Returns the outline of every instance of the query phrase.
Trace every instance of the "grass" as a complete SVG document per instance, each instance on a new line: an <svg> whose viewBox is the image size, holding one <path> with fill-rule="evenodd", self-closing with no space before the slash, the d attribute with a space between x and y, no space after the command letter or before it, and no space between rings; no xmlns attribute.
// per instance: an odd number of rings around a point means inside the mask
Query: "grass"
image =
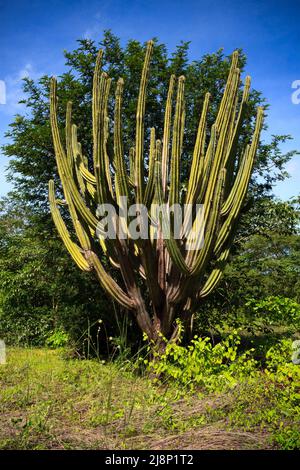
<svg viewBox="0 0 300 470"><path fill-rule="evenodd" d="M291 418L296 411L290 407L300 406L296 399L291 405L280 398L273 380L261 374L250 380L239 383L226 392L212 393L181 393L172 385L156 385L146 377L139 377L122 366L112 363L103 364L95 360L77 360L64 358L59 350L13 348L8 350L7 364L0 366L0 449L7 449L216 449L248 449L297 448L299 437L296 432L299 422Z"/></svg>

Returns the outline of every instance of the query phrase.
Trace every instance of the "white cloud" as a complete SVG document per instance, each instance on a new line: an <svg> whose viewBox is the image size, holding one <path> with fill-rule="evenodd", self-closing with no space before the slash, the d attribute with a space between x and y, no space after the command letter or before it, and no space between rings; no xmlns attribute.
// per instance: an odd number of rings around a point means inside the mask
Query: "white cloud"
<svg viewBox="0 0 300 470"><path fill-rule="evenodd" d="M6 104L0 106L0 111L7 115L13 115L22 111L25 105L18 103L24 97L23 90L23 78L29 77L35 79L41 76L43 74L36 71L31 63L27 63L19 70L18 70L13 74L4 77L4 81L6 90Z"/></svg>

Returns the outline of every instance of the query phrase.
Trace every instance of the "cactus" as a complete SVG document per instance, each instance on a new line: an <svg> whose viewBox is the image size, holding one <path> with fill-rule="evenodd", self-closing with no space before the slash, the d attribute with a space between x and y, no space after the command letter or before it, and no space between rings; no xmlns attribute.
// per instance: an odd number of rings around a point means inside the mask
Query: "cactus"
<svg viewBox="0 0 300 470"><path fill-rule="evenodd" d="M50 119L58 171L64 195L64 200L56 200L53 180L49 181L49 197L51 211L55 225L68 251L79 268L85 271L95 271L101 285L110 296L134 315L139 326L149 339L158 344L162 336L170 339L176 336L175 319L180 317L188 321L203 298L210 294L219 282L228 258L239 215L247 192L263 121L263 109L258 107L255 127L251 143L240 153L239 137L247 107L250 85L250 77L246 78L243 93L240 97L240 72L238 68L238 52L233 53L229 74L215 122L208 133L207 118L211 96L206 93L200 117L187 188L183 192L180 180L180 160L184 143L185 121L184 77L171 76L165 110L164 130L161 141L157 139L155 128L151 129L150 150L146 152L144 121L146 106L146 95L153 42L148 41L141 79L136 114L136 136L134 145L125 151L122 139L122 100L124 84L121 77L116 85L113 121L113 160L109 157L107 147L111 126L108 109L111 80L101 69L102 51L98 52L93 81L92 110L93 126L93 170L88 167L88 162L77 136L77 127L72 121L72 103L67 104L65 135L65 144L62 143L57 116L57 85L54 77L51 82L50 105ZM126 227L127 218L120 209L122 197L127 197L130 203L144 204L149 210L154 201L164 207L157 221L157 237L153 236L152 228L147 227L147 237L135 240L130 237L110 239L101 236L103 229L96 211L99 204L110 203L116 210L115 223ZM173 204L203 204L203 217L205 225L204 240L201 249L187 250L187 237L183 231L180 239L175 238L173 231L174 218L169 218L165 210ZM67 206L74 228L74 233L70 234L60 212L59 205ZM119 270L123 279L122 286L116 282L110 272L114 269ZM103 265L104 255L112 270ZM146 286L148 294L143 295Z"/></svg>

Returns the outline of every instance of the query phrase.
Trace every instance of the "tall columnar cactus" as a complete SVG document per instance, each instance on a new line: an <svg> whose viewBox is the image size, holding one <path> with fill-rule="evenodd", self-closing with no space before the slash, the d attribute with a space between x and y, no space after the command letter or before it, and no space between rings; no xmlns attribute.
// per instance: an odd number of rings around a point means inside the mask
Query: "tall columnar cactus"
<svg viewBox="0 0 300 470"><path fill-rule="evenodd" d="M122 136L122 100L124 84L122 78L117 81L115 96L114 115L110 122L108 114L108 103L111 80L101 69L102 51L98 54L94 74L92 104L93 132L93 171L88 166L88 161L77 138L77 127L72 122L72 104L68 103L66 116L65 145L63 145L59 130L57 116L57 86L54 77L51 84L51 125L58 170L64 195L64 200L56 200L53 181L49 181L49 196L52 215L58 231L73 259L82 270L95 271L102 286L110 296L134 315L139 326L149 339L157 342L162 335L168 338L174 337L176 331L174 324L177 317L189 319L201 300L213 291L219 280L226 263L240 211L246 195L263 121L263 108L258 108L255 128L251 142L240 154L239 138L249 97L250 77L246 78L243 93L240 97L240 71L237 67L238 53L234 51L227 82L215 122L208 133L207 129L210 95L206 93L200 118L186 191L182 190L180 182L180 159L184 143L185 121L184 77L171 76L165 109L164 129L161 141L156 139L155 127L151 129L150 148L149 152L144 149L144 122L146 103L146 93L153 42L149 40L143 67L136 112L136 141L130 150L124 151ZM128 221L121 209L121 201L125 196L131 204L143 204L149 209L154 202L164 207L160 214L157 226L157 237L152 236L153 227L147 226L147 237L135 239L117 236L114 240L102 237L103 227L99 222L98 204L110 203L117 210L115 224L124 226ZM201 248L187 250L187 235L183 230L180 239L175 238L173 231L174 219L166 214L166 208L174 204L203 204L204 238ZM77 239L69 232L59 210L60 204L67 205ZM109 158L107 144L112 123L114 156ZM110 272L115 269L119 270L123 279L122 286L117 283ZM104 254L112 267L111 271L102 264ZM196 224L196 214L192 222Z"/></svg>

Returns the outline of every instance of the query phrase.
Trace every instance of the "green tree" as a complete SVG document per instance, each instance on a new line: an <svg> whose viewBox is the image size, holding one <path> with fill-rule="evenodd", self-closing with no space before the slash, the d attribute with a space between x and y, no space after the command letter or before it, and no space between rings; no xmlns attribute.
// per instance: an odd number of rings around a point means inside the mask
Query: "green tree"
<svg viewBox="0 0 300 470"><path fill-rule="evenodd" d="M283 202L269 198L260 200L255 210L251 208L242 221L245 227L241 227L236 242L232 258L225 269L223 278L213 296L208 299L196 316L195 324L207 327L212 325L213 319L217 317L220 323L227 321L228 315L238 314L239 310L245 311L245 305L250 299L263 300L274 296L292 299L300 304L300 236L299 229L300 225L299 198L288 202Z"/></svg>
<svg viewBox="0 0 300 470"><path fill-rule="evenodd" d="M55 235L48 234L46 242L44 236L39 237L31 223L31 214L30 209L17 205L15 200L6 198L0 201L0 335L9 343L40 345L56 330L64 329L78 349L82 349L83 342L88 336L88 327L92 325L90 333L97 332L100 341L99 345L99 352L107 352L107 336L118 334L116 326L111 314L113 307L112 303L108 297L98 295L97 282L78 270L69 260L61 243ZM99 330L99 319L105 320L107 331Z"/></svg>

